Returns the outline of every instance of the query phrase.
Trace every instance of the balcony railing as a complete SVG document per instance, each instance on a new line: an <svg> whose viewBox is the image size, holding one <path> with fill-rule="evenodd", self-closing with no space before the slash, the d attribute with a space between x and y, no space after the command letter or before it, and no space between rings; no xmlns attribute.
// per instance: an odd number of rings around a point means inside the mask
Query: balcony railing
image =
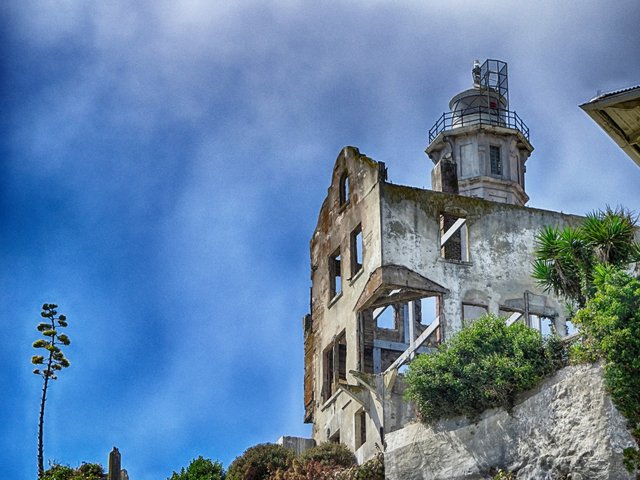
<svg viewBox="0 0 640 480"><path fill-rule="evenodd" d="M439 133L456 128L477 125L484 125L497 126L514 129L520 131L527 140L529 140L529 129L516 112L502 109L479 106L465 109L461 111L451 112L445 112L429 131L429 144L433 141Z"/></svg>

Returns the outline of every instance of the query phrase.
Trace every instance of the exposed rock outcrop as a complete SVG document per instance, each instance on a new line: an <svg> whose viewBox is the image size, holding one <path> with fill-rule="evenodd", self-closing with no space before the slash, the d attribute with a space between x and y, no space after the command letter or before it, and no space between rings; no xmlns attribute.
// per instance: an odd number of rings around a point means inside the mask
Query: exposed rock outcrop
<svg viewBox="0 0 640 480"><path fill-rule="evenodd" d="M628 473L622 463L622 449L636 445L626 426L626 421L616 409L604 389L601 366L568 366L536 389L526 394L511 413L498 409L487 411L476 424L462 418L443 421L431 428L415 422L386 436L385 466L388 480L455 480L490 479L498 468L514 472L517 479L528 480L579 480L630 480L636 477Z"/></svg>

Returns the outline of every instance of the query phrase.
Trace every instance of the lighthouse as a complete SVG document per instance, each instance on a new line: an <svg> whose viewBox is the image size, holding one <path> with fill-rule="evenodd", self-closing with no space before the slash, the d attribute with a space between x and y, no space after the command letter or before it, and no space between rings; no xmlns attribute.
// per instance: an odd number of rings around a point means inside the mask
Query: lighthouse
<svg viewBox="0 0 640 480"><path fill-rule="evenodd" d="M429 144L425 151L434 165L432 172L432 186L433 190L481 198L492 201L523 206L530 200L525 190L525 163L533 150L529 137L529 129L515 111L510 111L507 62L489 59L481 64L476 60L472 69L473 87L455 95L449 103L449 111L442 114L429 132Z"/></svg>

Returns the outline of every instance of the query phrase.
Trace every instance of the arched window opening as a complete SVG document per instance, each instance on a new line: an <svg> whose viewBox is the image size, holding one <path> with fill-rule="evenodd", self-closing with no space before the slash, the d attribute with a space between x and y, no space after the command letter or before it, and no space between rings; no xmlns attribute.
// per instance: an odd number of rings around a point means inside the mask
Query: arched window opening
<svg viewBox="0 0 640 480"><path fill-rule="evenodd" d="M340 179L340 206L346 205L349 201L349 180L348 173L344 172Z"/></svg>

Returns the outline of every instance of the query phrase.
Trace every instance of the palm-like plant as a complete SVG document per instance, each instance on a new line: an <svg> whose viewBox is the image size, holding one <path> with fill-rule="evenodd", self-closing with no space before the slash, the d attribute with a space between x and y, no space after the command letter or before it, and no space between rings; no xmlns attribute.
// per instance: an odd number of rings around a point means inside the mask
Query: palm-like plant
<svg viewBox="0 0 640 480"><path fill-rule="evenodd" d="M592 251L597 263L608 264L619 267L624 266L639 259L638 255L640 244L635 241L636 226L638 218L630 212L619 207L615 209L608 207L603 211L588 214L580 227L581 235L588 246Z"/></svg>
<svg viewBox="0 0 640 480"><path fill-rule="evenodd" d="M624 268L631 263L640 261L640 244L635 240L637 217L623 208L612 209L608 206L605 210L589 213L581 225L575 228L570 227L560 230L554 227L546 226L536 237L535 259L533 263L532 276L545 291L551 291L566 298L581 309L593 292L593 278L596 265L607 265L618 268Z"/></svg>

